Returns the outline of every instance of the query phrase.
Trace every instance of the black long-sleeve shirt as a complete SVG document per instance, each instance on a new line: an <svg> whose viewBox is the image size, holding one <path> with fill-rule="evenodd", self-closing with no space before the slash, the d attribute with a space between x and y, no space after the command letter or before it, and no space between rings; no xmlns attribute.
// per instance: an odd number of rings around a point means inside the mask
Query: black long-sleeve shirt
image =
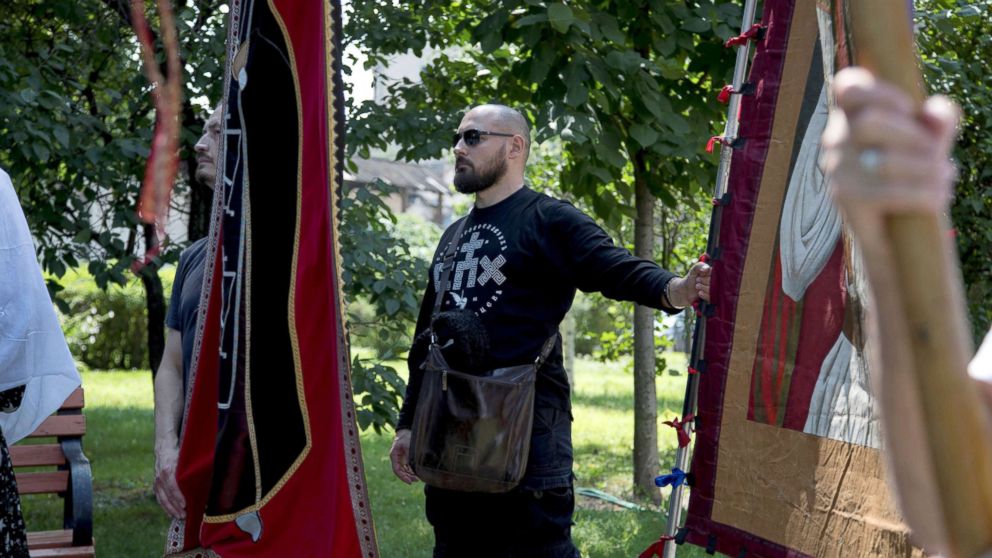
<svg viewBox="0 0 992 558"><path fill-rule="evenodd" d="M492 368L531 362L537 355L545 340L555 333L572 303L577 289L660 309L665 285L675 276L653 262L635 257L627 250L614 244L610 236L590 218L572 205L524 187L499 203L485 208L475 208L467 217L442 311L460 308L474 310L489 332ZM570 409L568 380L562 362L561 340L538 374L536 385L536 403L566 410ZM456 222L443 233L433 260L430 280L423 299L416 328L417 335L429 326L441 271L441 260L455 232ZM407 389L396 429L410 428L423 374L420 368L422 357L411 351Z"/></svg>

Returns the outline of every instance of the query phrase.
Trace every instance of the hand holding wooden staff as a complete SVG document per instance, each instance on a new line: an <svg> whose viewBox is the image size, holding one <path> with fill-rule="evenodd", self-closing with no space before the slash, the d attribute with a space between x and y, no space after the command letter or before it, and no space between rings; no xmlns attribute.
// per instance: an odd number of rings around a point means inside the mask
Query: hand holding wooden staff
<svg viewBox="0 0 992 558"><path fill-rule="evenodd" d="M834 88L839 109L832 115L824 136L822 161L831 180L832 192L863 252L875 298L870 328L882 355L873 380L881 405L886 449L901 508L917 542L928 551L957 556L980 556L992 548L992 524L987 520L992 501L989 476L992 441L989 431L992 384L976 383L965 377L964 367L952 364L968 358L958 346L944 347L952 356L950 365L921 368L910 347L916 333L905 313L905 283L899 275L907 272L894 255L898 241L891 232L891 218L904 215L945 223L955 172L950 156L960 110L946 98L932 97L920 106L910 95L857 67L836 74ZM950 292L937 294L953 300L959 296L960 287L950 234L935 245L944 249L923 258L940 263ZM986 397L977 397L975 387L980 386ZM973 362L973 376L979 371Z"/></svg>

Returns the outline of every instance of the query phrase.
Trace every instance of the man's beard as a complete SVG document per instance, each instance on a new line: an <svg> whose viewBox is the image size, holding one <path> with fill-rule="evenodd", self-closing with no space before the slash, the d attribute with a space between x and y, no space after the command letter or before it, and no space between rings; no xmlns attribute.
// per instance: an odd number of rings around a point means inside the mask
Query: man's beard
<svg viewBox="0 0 992 558"><path fill-rule="evenodd" d="M470 194L482 191L488 189L504 176L507 170L507 163L505 159L505 153L502 149L500 153L493 160L499 162L491 162L488 169L480 173L475 171L473 166L461 172L456 172L453 181L455 187L458 192L465 194Z"/></svg>
<svg viewBox="0 0 992 558"><path fill-rule="evenodd" d="M196 179L202 184L210 188L213 188L214 184L213 184L216 179L216 166L212 165L208 168L201 168L198 164L194 174Z"/></svg>

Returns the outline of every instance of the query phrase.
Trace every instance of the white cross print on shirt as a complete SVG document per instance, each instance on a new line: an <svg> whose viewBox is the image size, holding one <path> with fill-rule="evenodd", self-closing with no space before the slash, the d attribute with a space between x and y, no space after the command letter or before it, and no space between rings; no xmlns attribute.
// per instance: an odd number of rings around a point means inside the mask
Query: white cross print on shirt
<svg viewBox="0 0 992 558"><path fill-rule="evenodd" d="M462 288L462 284L463 272L468 271L467 283L465 288L473 288L475 285L479 258L474 257L474 252L486 243L479 238L480 232L474 232L471 236L469 241L464 243L460 247L460 251L466 253L465 259L457 263L452 286L452 290L458 290Z"/></svg>
<svg viewBox="0 0 992 558"><path fill-rule="evenodd" d="M491 279L498 285L502 285L506 279L505 275L501 273L499 269L507 262L502 253L493 260L489 260L488 256L483 256L479 262L484 271L477 278L479 285L485 285Z"/></svg>

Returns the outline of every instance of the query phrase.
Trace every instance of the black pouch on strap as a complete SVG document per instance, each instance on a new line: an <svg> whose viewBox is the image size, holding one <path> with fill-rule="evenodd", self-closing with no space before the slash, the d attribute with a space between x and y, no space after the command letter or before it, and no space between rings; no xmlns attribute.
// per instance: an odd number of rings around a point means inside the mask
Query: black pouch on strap
<svg viewBox="0 0 992 558"><path fill-rule="evenodd" d="M553 335L545 344L540 355L533 363L490 370L480 374L471 374L450 369L436 343L430 346L428 356L423 365L424 375L412 426L411 459L413 467L419 478L429 485L452 490L496 493L510 490L519 484L526 470L533 422L536 373L554 346L557 335Z"/></svg>

